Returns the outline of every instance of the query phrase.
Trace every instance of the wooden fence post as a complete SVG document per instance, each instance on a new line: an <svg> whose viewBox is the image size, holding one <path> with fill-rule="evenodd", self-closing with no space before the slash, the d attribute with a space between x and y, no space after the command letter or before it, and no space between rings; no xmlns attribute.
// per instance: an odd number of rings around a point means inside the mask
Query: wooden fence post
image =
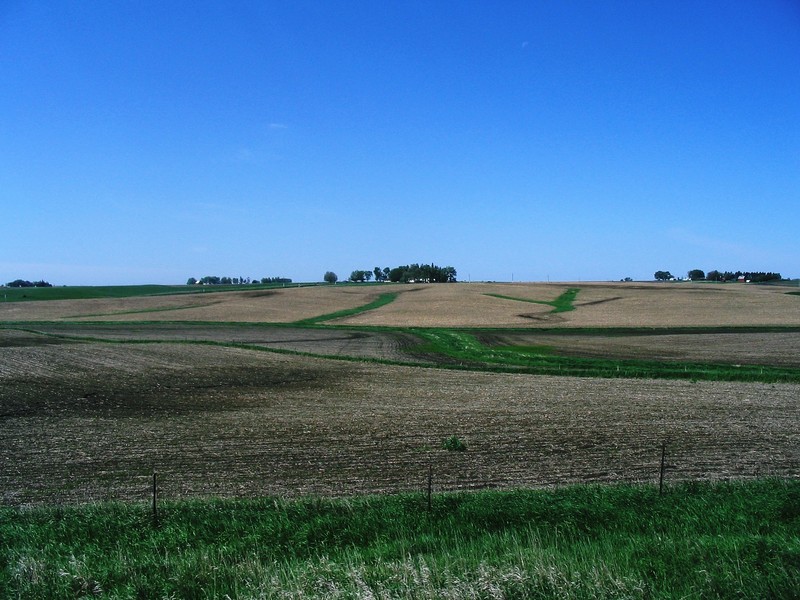
<svg viewBox="0 0 800 600"><path fill-rule="evenodd" d="M153 521L154 527L158 527L158 521L157 498L157 474L154 470L152 481L152 505Z"/></svg>
<svg viewBox="0 0 800 600"><path fill-rule="evenodd" d="M429 513L432 511L432 463L429 463L428 475L427 484L427 509Z"/></svg>
<svg viewBox="0 0 800 600"><path fill-rule="evenodd" d="M659 486L659 496L663 495L663 487L666 468L666 449L667 445L666 441L662 443L662 448L660 469Z"/></svg>

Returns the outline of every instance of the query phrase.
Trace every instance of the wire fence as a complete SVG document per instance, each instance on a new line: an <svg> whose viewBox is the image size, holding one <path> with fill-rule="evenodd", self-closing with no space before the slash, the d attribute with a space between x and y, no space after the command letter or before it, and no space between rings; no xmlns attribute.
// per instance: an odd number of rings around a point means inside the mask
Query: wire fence
<svg viewBox="0 0 800 600"><path fill-rule="evenodd" d="M152 503L197 498L283 497L294 498L313 496L336 497L406 493L421 493L428 496L439 493L493 489L552 488L576 484L623 484L652 485L664 494L672 483L705 480L737 480L769 477L794 478L800 474L800 451L784 451L769 455L747 451L735 454L713 453L694 455L679 445L662 441L653 443L648 449L604 460L586 453L556 454L545 460L540 457L531 459L499 453L440 449L430 450L400 459L390 459L343 465L332 460L281 465L263 463L258 470L251 461L233 462L210 467L195 473L190 463L141 465L133 472L124 469L90 468L71 473L69 469L57 475L21 471L11 482L5 473L2 495L4 505L79 504L112 501Z"/></svg>

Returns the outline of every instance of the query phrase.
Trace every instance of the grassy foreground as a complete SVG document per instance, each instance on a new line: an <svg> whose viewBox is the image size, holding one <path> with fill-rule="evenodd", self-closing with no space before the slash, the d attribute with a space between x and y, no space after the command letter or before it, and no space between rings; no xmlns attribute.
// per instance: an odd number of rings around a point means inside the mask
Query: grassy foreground
<svg viewBox="0 0 800 600"><path fill-rule="evenodd" d="M434 494L430 512L423 494L343 499L193 501L160 505L158 528L154 525L150 508L142 504L104 504L75 507L0 510L0 598L68 598L97 596L110 598L674 598L796 598L800 587L800 481L761 480L746 483L686 484L671 488L661 498L652 486L580 486L554 490Z"/></svg>

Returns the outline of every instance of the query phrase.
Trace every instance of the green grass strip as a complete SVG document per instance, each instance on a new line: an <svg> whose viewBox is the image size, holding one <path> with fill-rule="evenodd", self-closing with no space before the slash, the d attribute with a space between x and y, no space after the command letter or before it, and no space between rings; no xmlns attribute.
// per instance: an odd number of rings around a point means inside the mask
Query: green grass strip
<svg viewBox="0 0 800 600"><path fill-rule="evenodd" d="M547 305L553 307L552 313L565 312L575 310L574 302L577 295L580 290L579 288L570 288L555 299L551 301L538 300L508 296L499 294L489 293L484 295L502 299L516 301Z"/></svg>
<svg viewBox="0 0 800 600"><path fill-rule="evenodd" d="M555 355L551 347L492 347L481 344L474 335L465 331L442 329L420 329L413 332L427 342L416 349L420 354L441 354L459 363L450 365L476 370L519 372L534 374L613 378L646 378L723 381L776 382L800 382L800 368L751 365L738 366L726 364L624 359L581 358Z"/></svg>
<svg viewBox="0 0 800 600"><path fill-rule="evenodd" d="M382 307L394 301L398 295L397 291L389 293L383 293L370 303L357 307L334 312L296 321L293 325L301 326L314 325L327 321L352 316Z"/></svg>
<svg viewBox="0 0 800 600"><path fill-rule="evenodd" d="M0 508L0 597L49 600L98 596L113 598L457 598L639 598L643 599L702 598L796 598L800 583L800 480L762 480L739 483L688 483L669 486L662 497L654 485L574 486L551 490L432 494L430 511L423 493L338 499L276 499L204 500L160 503L157 526L146 503L33 508Z"/></svg>

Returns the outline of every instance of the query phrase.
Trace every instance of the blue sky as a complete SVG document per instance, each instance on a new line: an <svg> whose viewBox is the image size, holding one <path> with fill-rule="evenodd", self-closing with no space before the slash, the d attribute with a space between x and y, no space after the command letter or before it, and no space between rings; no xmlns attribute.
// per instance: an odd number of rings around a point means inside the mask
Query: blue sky
<svg viewBox="0 0 800 600"><path fill-rule="evenodd" d="M0 283L19 278L62 284L184 283L189 276L284 276L299 281L319 281L328 269L345 279L352 270L421 262L456 267L460 280L528 281L650 279L657 269L684 276L689 269L764 270L800 277L800 3L795 0L653 1L366 1L204 2L3 0L0 11Z"/></svg>

